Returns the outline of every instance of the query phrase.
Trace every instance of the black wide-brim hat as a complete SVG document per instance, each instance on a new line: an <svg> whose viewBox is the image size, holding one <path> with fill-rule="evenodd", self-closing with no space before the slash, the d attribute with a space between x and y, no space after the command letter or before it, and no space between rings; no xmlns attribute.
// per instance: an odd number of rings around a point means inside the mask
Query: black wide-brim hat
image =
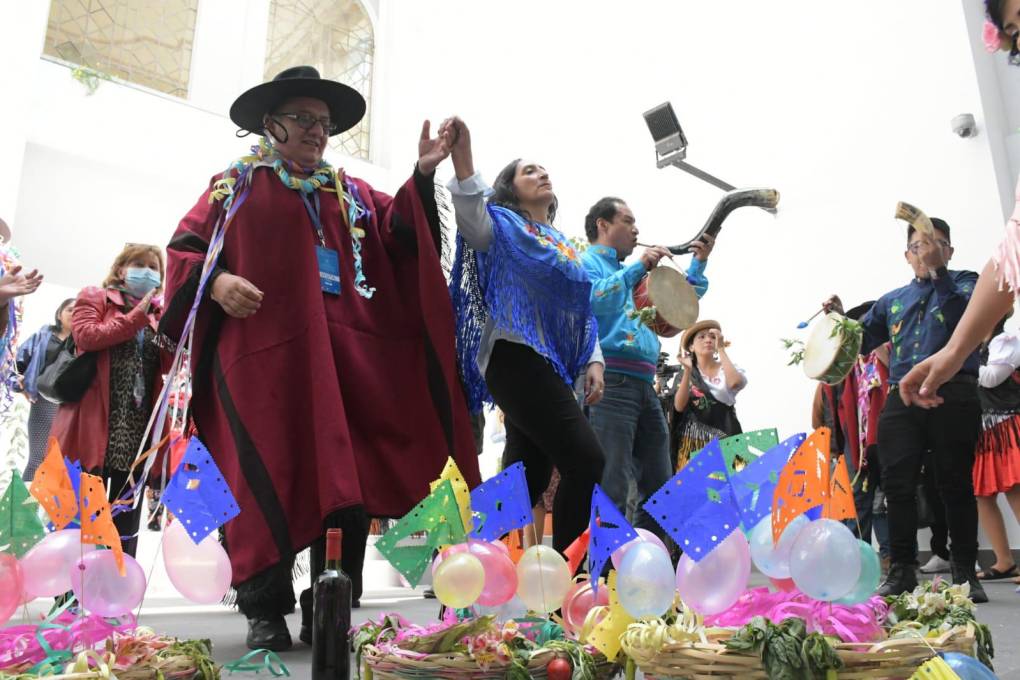
<svg viewBox="0 0 1020 680"><path fill-rule="evenodd" d="M229 114L231 120L243 130L263 135L263 117L285 100L295 97L308 97L323 101L329 109L331 120L336 127L335 135L354 127L363 117L366 111L366 101L355 89L338 82L321 78L319 73L313 66L296 66L281 72L270 81L253 87L242 94L232 104Z"/></svg>

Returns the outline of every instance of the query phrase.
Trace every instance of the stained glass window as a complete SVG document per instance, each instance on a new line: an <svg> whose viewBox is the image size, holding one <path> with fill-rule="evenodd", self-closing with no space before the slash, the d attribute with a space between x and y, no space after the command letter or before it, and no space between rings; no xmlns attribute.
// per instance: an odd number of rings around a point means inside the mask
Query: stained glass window
<svg viewBox="0 0 1020 680"><path fill-rule="evenodd" d="M44 54L178 97L187 98L198 0L52 0L50 10L44 49Z"/></svg>
<svg viewBox="0 0 1020 680"><path fill-rule="evenodd" d="M336 80L352 87L362 94L368 103L369 109L362 121L352 129L331 139L330 147L348 156L369 159L372 70L374 53L374 34L370 18L358 0L336 0L329 2L312 2L304 0L272 0L270 12L265 76L267 80L286 69L298 65L311 65L318 69L324 78Z"/></svg>

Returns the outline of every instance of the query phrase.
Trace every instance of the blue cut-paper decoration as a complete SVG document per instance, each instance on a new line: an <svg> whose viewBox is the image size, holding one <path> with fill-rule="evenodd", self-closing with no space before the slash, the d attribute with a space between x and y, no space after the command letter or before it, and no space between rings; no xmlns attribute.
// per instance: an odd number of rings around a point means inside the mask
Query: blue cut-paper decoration
<svg viewBox="0 0 1020 680"><path fill-rule="evenodd" d="M81 474L82 470L80 461L71 462L66 456L62 459L68 472L71 484L75 494L76 505L79 509L75 515L75 519L69 522L64 528L67 529L80 529L80 511L81 501L80 490ZM55 525L51 522L46 523L47 530L51 532L56 530Z"/></svg>
<svg viewBox="0 0 1020 680"><path fill-rule="evenodd" d="M646 501L643 507L696 563L704 558L720 543L734 531L739 529L741 518L726 472L727 467L718 439L713 439L679 472Z"/></svg>
<svg viewBox="0 0 1020 680"><path fill-rule="evenodd" d="M749 531L762 519L771 514L773 497L778 483L780 472L791 456L806 438L806 434L801 433L793 436L774 446L739 472L730 476L730 483L733 489L733 495L745 529Z"/></svg>
<svg viewBox="0 0 1020 680"><path fill-rule="evenodd" d="M240 510L233 495L205 445L196 437L192 437L178 469L168 483L162 495L163 504L170 510L196 544L238 514Z"/></svg>
<svg viewBox="0 0 1020 680"><path fill-rule="evenodd" d="M593 489L589 527L589 570L593 590L597 595L598 579L606 562L615 551L631 540L637 539L638 535L612 500L605 493L597 483Z"/></svg>
<svg viewBox="0 0 1020 680"><path fill-rule="evenodd" d="M512 530L524 527L533 522L532 508L523 463L519 462L506 468L471 491L471 502L472 510L476 515L475 528L471 536L480 540L491 541L498 540Z"/></svg>

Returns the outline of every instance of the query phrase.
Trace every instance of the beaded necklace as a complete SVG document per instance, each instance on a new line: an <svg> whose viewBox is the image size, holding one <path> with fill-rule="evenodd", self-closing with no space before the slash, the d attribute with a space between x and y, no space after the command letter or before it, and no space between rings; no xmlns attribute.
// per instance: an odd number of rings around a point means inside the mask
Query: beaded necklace
<svg viewBox="0 0 1020 680"><path fill-rule="evenodd" d="M236 160L229 166L222 179L215 183L209 199L211 203L217 200L224 200L224 209L229 210L236 192L237 177L244 177L244 181L249 182L253 169L262 166L271 167L284 186L309 195L318 190L336 194L339 202L341 217L351 237L354 266L354 288L366 300L372 297L376 289L368 285L363 271L361 242L367 233L357 225L358 220L366 217L371 213L361 199L356 186L345 175L342 169L338 170L322 159L307 178L295 178L291 173L292 166L279 155L267 139L262 138L251 149L251 153Z"/></svg>

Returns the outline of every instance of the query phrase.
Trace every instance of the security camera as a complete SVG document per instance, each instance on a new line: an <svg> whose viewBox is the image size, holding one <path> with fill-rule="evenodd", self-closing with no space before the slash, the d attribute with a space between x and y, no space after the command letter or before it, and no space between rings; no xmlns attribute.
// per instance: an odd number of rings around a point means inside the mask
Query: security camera
<svg viewBox="0 0 1020 680"><path fill-rule="evenodd" d="M962 138L970 138L977 135L977 125L973 115L968 113L955 116L952 120L951 124L953 132Z"/></svg>

